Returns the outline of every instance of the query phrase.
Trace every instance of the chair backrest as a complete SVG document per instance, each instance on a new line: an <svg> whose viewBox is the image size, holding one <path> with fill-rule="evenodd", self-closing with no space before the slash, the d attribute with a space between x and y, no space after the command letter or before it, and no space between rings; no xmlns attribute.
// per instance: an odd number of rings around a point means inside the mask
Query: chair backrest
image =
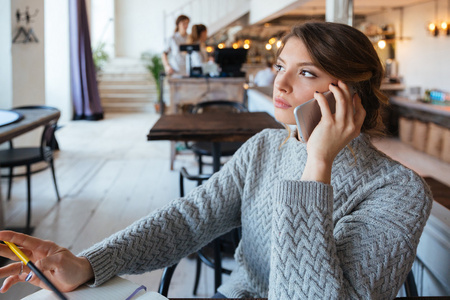
<svg viewBox="0 0 450 300"><path fill-rule="evenodd" d="M55 141L54 132L56 131L57 127L57 120L54 120L45 125L43 133L41 137L41 145L40 143L42 157L47 158L48 154L46 148L50 147L50 149L54 149L54 144L56 140ZM45 109L54 111L58 111L60 110L54 107L42 105L28 105L24 106L14 107L13 110L16 109ZM9 142L10 148L14 148L13 142L11 139Z"/></svg>
<svg viewBox="0 0 450 300"><path fill-rule="evenodd" d="M54 136L57 126L57 122L56 120L52 120L52 121L45 125L44 128L41 139L41 154L44 160L47 161L51 160L54 147L55 136Z"/></svg>
<svg viewBox="0 0 450 300"><path fill-rule="evenodd" d="M247 112L248 110L241 103L232 101L224 100L216 100L214 101L207 101L198 103L191 108L191 113L195 114L208 112L209 111L217 111L217 110L236 113L243 112Z"/></svg>

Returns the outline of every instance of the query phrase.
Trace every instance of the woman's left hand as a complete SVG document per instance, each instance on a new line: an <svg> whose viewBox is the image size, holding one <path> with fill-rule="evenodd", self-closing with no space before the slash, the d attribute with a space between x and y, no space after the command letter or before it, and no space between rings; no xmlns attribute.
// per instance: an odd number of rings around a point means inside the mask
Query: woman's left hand
<svg viewBox="0 0 450 300"><path fill-rule="evenodd" d="M309 181L318 181L330 184L331 180L331 168L334 160L337 155L348 143L359 135L366 115L366 113L361 103L361 99L357 94L352 95L347 85L340 80L337 85L330 84L329 89L334 95L336 100L336 113L332 114L324 95L320 93L315 93L314 97L317 100L321 110L322 116L321 120L312 133L307 143L307 148L308 156L306 166L302 176L302 180Z"/></svg>

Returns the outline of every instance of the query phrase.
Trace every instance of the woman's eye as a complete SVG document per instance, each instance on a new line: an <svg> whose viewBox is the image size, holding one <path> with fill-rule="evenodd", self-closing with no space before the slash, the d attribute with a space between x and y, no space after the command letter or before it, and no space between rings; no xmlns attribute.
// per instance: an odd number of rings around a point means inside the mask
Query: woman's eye
<svg viewBox="0 0 450 300"><path fill-rule="evenodd" d="M274 65L275 70L278 72L284 69L283 66L282 66L278 64Z"/></svg>
<svg viewBox="0 0 450 300"><path fill-rule="evenodd" d="M300 75L307 77L316 77L316 75L306 70L301 70L300 73Z"/></svg>

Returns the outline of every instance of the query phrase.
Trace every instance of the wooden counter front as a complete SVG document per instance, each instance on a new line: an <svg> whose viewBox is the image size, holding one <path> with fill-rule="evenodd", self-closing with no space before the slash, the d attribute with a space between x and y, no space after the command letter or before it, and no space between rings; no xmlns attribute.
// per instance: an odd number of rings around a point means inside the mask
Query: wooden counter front
<svg viewBox="0 0 450 300"><path fill-rule="evenodd" d="M245 77L214 77L182 78L170 77L168 81L170 88L170 106L168 110L169 114L179 113L181 105L190 104L195 104L203 101L224 100L234 101L243 103L245 98L245 90L244 86L245 82Z"/></svg>

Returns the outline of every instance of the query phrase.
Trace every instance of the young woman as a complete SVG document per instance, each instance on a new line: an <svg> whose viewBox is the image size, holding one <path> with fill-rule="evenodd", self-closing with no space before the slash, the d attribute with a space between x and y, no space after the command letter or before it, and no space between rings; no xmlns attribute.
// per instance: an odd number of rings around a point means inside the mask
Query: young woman
<svg viewBox="0 0 450 300"><path fill-rule="evenodd" d="M419 239L430 212L432 198L428 188L420 176L381 153L371 144L370 139L381 131L380 107L387 101L379 89L383 73L382 66L370 41L359 31L346 25L331 23L307 23L296 27L285 37L278 57L273 99L276 119L287 124L294 124L293 108L314 97L318 100L323 117L306 144L298 141L295 131L288 139L284 130L267 129L246 142L229 162L207 182L183 198L178 199L76 256L65 249L50 242L12 232L0 232L0 239L17 243L62 291L69 291L86 282L96 286L118 274L138 274L171 265L221 235L238 226L242 226L242 237L235 256L237 265L228 281L218 289L225 297L268 297L272 299L391 299L395 297L413 263ZM8 276L1 291L6 291L14 284L25 279L30 271L26 268L20 276L20 262L0 269L0 277ZM322 93L331 90L337 100L336 113L332 114ZM3 245L0 249L1 255L16 259ZM29 283L43 286L34 275ZM349 84L357 92L354 96L349 91Z"/></svg>
<svg viewBox="0 0 450 300"><path fill-rule="evenodd" d="M188 36L187 31L190 21L189 17L183 15L179 15L176 20L176 25L175 32L173 36L169 38L166 48L162 55L162 59L165 71L169 76L175 73L186 74L186 69L185 54L179 51L179 46L182 44L186 44Z"/></svg>
<svg viewBox="0 0 450 300"><path fill-rule="evenodd" d="M191 33L188 38L187 41L188 44L199 44L200 48L200 51L194 51L191 55L191 61L192 67L202 67L203 63L207 62L208 58L208 53L206 52L206 48L205 43L207 39L207 27L202 24L194 24L191 29Z"/></svg>

